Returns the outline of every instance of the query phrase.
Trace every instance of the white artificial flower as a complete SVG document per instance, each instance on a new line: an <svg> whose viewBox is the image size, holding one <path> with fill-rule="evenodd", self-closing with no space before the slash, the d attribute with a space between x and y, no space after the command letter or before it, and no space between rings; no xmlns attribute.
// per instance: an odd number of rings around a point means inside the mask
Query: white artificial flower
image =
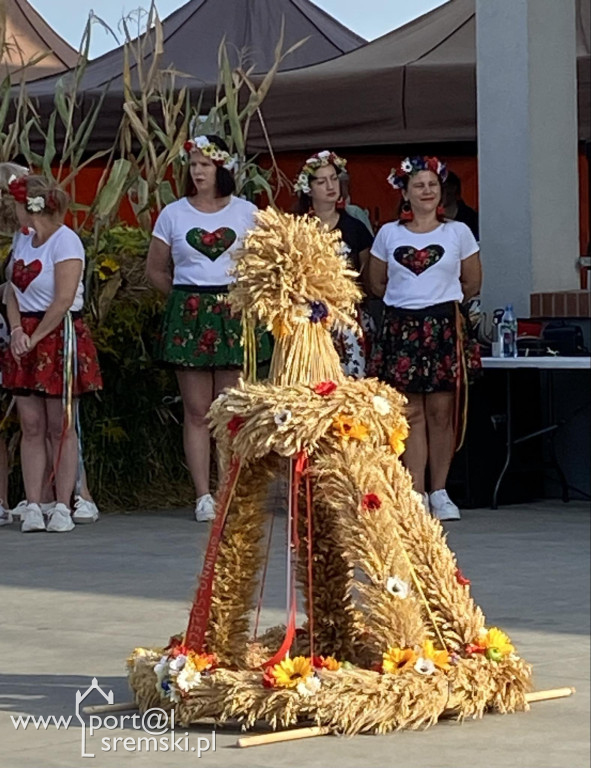
<svg viewBox="0 0 591 768"><path fill-rule="evenodd" d="M329 158L331 153L327 150L323 150L318 153L318 158L322 159Z"/></svg>
<svg viewBox="0 0 591 768"><path fill-rule="evenodd" d="M396 181L396 172L393 168L387 178L387 181L392 187L397 188Z"/></svg>
<svg viewBox="0 0 591 768"><path fill-rule="evenodd" d="M278 412L274 415L274 420L276 425L280 428L285 428L292 418L292 414L290 410L285 409Z"/></svg>
<svg viewBox="0 0 591 768"><path fill-rule="evenodd" d="M169 662L169 668L171 672L178 672L184 668L187 658L185 655L181 654Z"/></svg>
<svg viewBox="0 0 591 768"><path fill-rule="evenodd" d="M299 694L304 697L309 697L318 693L321 687L321 680L315 675L310 675L296 685L296 689Z"/></svg>
<svg viewBox="0 0 591 768"><path fill-rule="evenodd" d="M9 177L8 184L9 185L13 183L13 182L17 181L17 176L14 174L13 174Z"/></svg>
<svg viewBox="0 0 591 768"><path fill-rule="evenodd" d="M302 192L308 195L311 190L308 177L305 172L301 172L298 177L294 186L294 190L297 192Z"/></svg>
<svg viewBox="0 0 591 768"><path fill-rule="evenodd" d="M409 587L408 583L396 576L392 577L389 577L386 582L386 588L389 593L401 599L407 599L409 592Z"/></svg>
<svg viewBox="0 0 591 768"><path fill-rule="evenodd" d="M413 169L412 163L411 162L409 158L408 157L402 161L401 166L402 171L406 173L411 173Z"/></svg>
<svg viewBox="0 0 591 768"><path fill-rule="evenodd" d="M168 657L163 655L154 667L154 671L158 679L159 683L167 676L168 672Z"/></svg>
<svg viewBox="0 0 591 768"><path fill-rule="evenodd" d="M432 675L435 671L435 666L434 662L430 659L426 659L422 657L419 657L416 662L414 666L415 671L423 675Z"/></svg>
<svg viewBox="0 0 591 768"><path fill-rule="evenodd" d="M202 677L200 672L195 667L193 664L187 664L178 675L176 679L176 684L181 691L187 692L192 688L197 687L201 682Z"/></svg>
<svg viewBox="0 0 591 768"><path fill-rule="evenodd" d="M195 144L199 149L203 149L209 146L210 142L207 136L202 135L194 138L193 141Z"/></svg>
<svg viewBox="0 0 591 768"><path fill-rule="evenodd" d="M229 155L226 153L224 153L226 158L223 164L224 168L229 171L235 171L238 166L238 157L235 155Z"/></svg>
<svg viewBox="0 0 591 768"><path fill-rule="evenodd" d="M37 196L32 198L27 198L27 208L29 212L33 213L37 213L42 211L45 207L45 199L41 196Z"/></svg>
<svg viewBox="0 0 591 768"><path fill-rule="evenodd" d="M181 697L174 685L171 684L169 688L168 695L168 697L172 702L177 703L181 701Z"/></svg>
<svg viewBox="0 0 591 768"><path fill-rule="evenodd" d="M391 412L391 408L389 403L387 399L381 396L377 395L373 397L373 403L375 411L380 415L385 416Z"/></svg>

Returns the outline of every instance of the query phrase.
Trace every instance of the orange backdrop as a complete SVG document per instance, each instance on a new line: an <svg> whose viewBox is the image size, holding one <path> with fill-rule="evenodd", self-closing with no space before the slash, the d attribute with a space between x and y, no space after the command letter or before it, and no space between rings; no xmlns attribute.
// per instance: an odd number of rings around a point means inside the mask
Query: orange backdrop
<svg viewBox="0 0 591 768"><path fill-rule="evenodd" d="M398 164L403 157L398 155L384 155L359 151L350 151L346 153L351 180L350 187L352 201L369 210L372 222L378 225L395 218L399 197L385 181L392 166ZM477 157L453 156L441 153L441 157L461 179L463 197L470 206L478 209ZM589 189L588 182L589 166L582 151L579 155L580 224L581 255L586 251L590 236L589 225ZM76 202L89 205L92 201L103 170L98 164L83 170L76 181ZM293 180L307 155L301 152L286 152L277 154L278 165L289 179ZM122 205L120 213L122 220L134 225L135 220L130 203L126 199ZM281 208L289 211L294 201L287 190L282 190L278 202Z"/></svg>

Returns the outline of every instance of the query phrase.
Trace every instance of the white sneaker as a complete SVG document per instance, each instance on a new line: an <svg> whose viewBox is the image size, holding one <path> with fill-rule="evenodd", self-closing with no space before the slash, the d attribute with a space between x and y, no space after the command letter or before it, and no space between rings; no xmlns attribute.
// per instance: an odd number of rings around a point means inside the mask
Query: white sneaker
<svg viewBox="0 0 591 768"><path fill-rule="evenodd" d="M27 507L29 503L25 500L21 500L10 512L15 520L21 519L23 513ZM50 502L48 503L42 503L38 505L45 516L55 507L56 502Z"/></svg>
<svg viewBox="0 0 591 768"><path fill-rule="evenodd" d="M215 503L211 494L205 494L197 499L195 511L195 517L197 522L207 522L215 519Z"/></svg>
<svg viewBox="0 0 591 768"><path fill-rule="evenodd" d="M40 507L41 506L35 503L27 504L21 514L21 532L32 532L45 531L46 529L44 518Z"/></svg>
<svg viewBox="0 0 591 768"><path fill-rule="evenodd" d="M429 496L430 507L432 515L441 521L459 520L461 517L459 508L451 501L445 489L441 489L431 493Z"/></svg>
<svg viewBox="0 0 591 768"><path fill-rule="evenodd" d="M2 504L0 504L0 527L9 525L13 523L13 516L9 510L6 510Z"/></svg>
<svg viewBox="0 0 591 768"><path fill-rule="evenodd" d="M95 523L99 518L99 511L94 501L85 499L80 496L76 496L72 518L75 524L84 524Z"/></svg>
<svg viewBox="0 0 591 768"><path fill-rule="evenodd" d="M48 520L47 531L52 532L65 532L70 531L75 528L70 511L66 505L62 503L57 503L54 508L50 511Z"/></svg>

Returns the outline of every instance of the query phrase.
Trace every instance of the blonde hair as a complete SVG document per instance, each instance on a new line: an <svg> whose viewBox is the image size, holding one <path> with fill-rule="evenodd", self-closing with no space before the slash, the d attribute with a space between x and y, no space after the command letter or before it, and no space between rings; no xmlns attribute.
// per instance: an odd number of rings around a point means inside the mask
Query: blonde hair
<svg viewBox="0 0 591 768"><path fill-rule="evenodd" d="M8 192L8 185L11 178L14 177L20 178L29 174L29 169L13 162L4 162L0 164L0 233L7 235L11 235L19 229L19 223L16 215L15 202L13 198Z"/></svg>
<svg viewBox="0 0 591 768"><path fill-rule="evenodd" d="M68 195L58 184L55 179L40 175L31 175L26 177L27 197L31 198L38 197L42 197L45 202L45 206L43 210L39 211L37 215L41 215L56 216L62 218L66 212L69 204L70 199Z"/></svg>

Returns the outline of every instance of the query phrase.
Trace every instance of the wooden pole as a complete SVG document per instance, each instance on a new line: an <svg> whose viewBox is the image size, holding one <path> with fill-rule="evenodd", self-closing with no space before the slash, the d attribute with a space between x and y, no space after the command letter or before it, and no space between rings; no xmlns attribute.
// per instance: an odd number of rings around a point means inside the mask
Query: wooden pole
<svg viewBox="0 0 591 768"><path fill-rule="evenodd" d="M139 710L139 706L134 702L125 702L121 703L88 706L82 708L82 712L85 714L97 714L110 712Z"/></svg>
<svg viewBox="0 0 591 768"><path fill-rule="evenodd" d="M527 693L525 697L528 703L539 701L561 698L570 696L576 692L575 687L565 687L561 688L538 691Z"/></svg>
<svg viewBox="0 0 591 768"><path fill-rule="evenodd" d="M240 748L245 748L267 744L296 740L327 735L330 733L330 728L323 726L308 727L244 737L238 739L237 744Z"/></svg>

